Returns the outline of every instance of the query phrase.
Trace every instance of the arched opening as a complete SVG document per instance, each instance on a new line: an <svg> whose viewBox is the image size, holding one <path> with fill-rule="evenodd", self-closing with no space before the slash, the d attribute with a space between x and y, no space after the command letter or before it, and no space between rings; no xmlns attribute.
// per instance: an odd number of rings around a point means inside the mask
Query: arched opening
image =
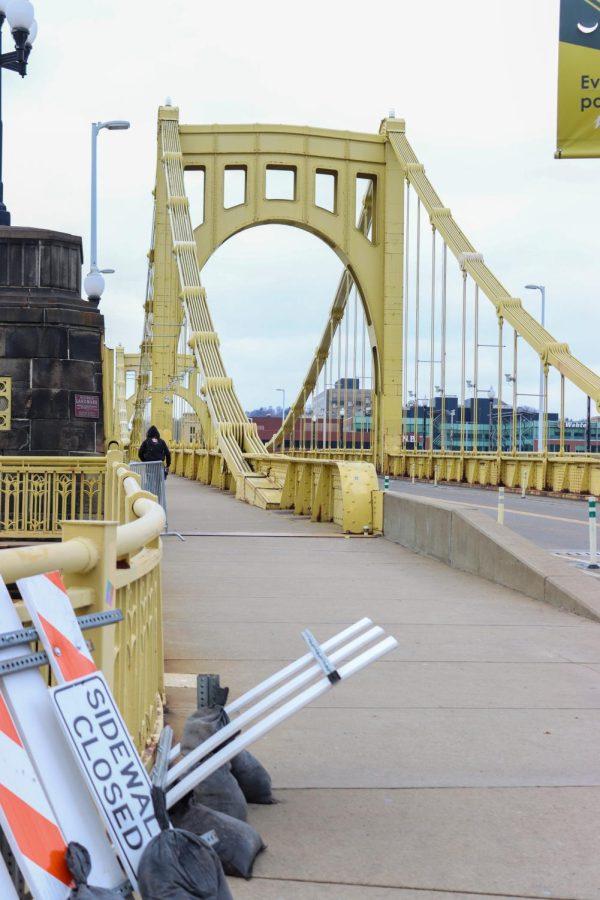
<svg viewBox="0 0 600 900"><path fill-rule="evenodd" d="M298 394L327 325L329 311L345 271L342 261L323 240L300 228L268 223L238 232L215 251L201 272L227 372L233 379L237 393L246 412L257 424L260 436L266 443L279 428L283 417ZM371 398L373 384L371 342L362 300L355 286L339 323L331 327L329 355L320 362L317 380L284 444L286 449L335 448L342 446L344 427L357 433L346 438L346 444L368 446L366 431L370 432Z"/></svg>

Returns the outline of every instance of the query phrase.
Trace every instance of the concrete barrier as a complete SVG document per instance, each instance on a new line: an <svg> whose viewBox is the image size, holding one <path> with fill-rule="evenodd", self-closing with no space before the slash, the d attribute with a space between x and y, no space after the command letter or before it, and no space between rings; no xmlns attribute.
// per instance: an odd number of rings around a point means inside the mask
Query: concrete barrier
<svg viewBox="0 0 600 900"><path fill-rule="evenodd" d="M564 560L553 556L505 526L500 525L475 507L459 507L443 501L394 493L384 493L384 537L418 553L437 559L452 567L475 574L490 581L518 591L534 599L543 601L596 621L600 621L600 581L585 574Z"/></svg>

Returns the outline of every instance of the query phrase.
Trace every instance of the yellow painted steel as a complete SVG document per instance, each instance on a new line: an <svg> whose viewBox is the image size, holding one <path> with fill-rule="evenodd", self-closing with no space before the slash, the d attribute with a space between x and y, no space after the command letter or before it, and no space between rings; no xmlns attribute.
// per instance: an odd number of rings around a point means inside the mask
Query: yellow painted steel
<svg viewBox="0 0 600 900"><path fill-rule="evenodd" d="M273 454L298 421L326 363L336 326L343 316L352 284L357 285L367 320L374 372L372 449L289 450L286 460L374 462L380 471L396 474L419 472L445 479L508 484L528 470L544 490L590 490L596 483L596 464L579 456L539 454L530 463L524 454L441 453L404 450L403 437L403 357L404 205L406 184L415 190L435 230L495 309L500 323L507 322L533 348L546 368L552 367L600 406L600 378L543 328L498 281L444 206L406 138L404 120L387 118L376 135L281 125L181 125L175 107L159 109L155 204L143 338L140 350L131 447L137 447L150 420L169 436L172 430L172 395L184 398L199 419L201 433L195 446L181 451L175 470L234 491L242 499L269 508L282 503L283 480L275 478L271 466L258 463L265 450L254 425L248 421L225 369L200 274L211 254L235 233L261 224L280 223L302 228L322 238L337 254L345 266L321 339L300 390L282 427L265 448ZM186 169L204 171L203 221L193 232L184 182ZM289 200L267 198L267 175L272 167L293 172L294 191ZM336 204L333 212L316 205L315 178L320 171L335 175ZM233 169L244 172L245 192L238 206L225 205L226 173ZM181 373L189 368L179 344L183 324L196 371L185 385ZM356 178L372 179L361 208L356 208Z"/></svg>
<svg viewBox="0 0 600 900"><path fill-rule="evenodd" d="M118 345L115 351L115 386L114 409L114 429L118 434L118 439L122 447L127 447L129 444L129 431L128 424L129 418L127 409L126 392L126 374L124 349L122 345Z"/></svg>
<svg viewBox="0 0 600 900"><path fill-rule="evenodd" d="M434 479L437 472L438 481L444 481L486 486L503 486L542 492L600 495L600 455L571 454L560 456L556 454L543 455L521 453L485 454L440 452L436 450L432 453L428 451L408 452L388 457L389 474L402 477L415 477L419 479Z"/></svg>
<svg viewBox="0 0 600 900"><path fill-rule="evenodd" d="M0 431L9 431L12 426L12 377L0 376Z"/></svg>
<svg viewBox="0 0 600 900"><path fill-rule="evenodd" d="M254 467L245 478L233 480L220 453L191 445L173 445L173 471L178 475L226 490L235 490L238 498L264 509L288 509L299 515L309 515L315 521L334 522L346 533L358 534L382 530L381 516L378 511L378 482L374 466L369 462L308 458L292 458L287 455L266 454L248 455L247 459Z"/></svg>
<svg viewBox="0 0 600 900"><path fill-rule="evenodd" d="M0 537L11 538L40 538L55 537L60 534L60 522L67 520L102 520L105 514L104 497L106 470L106 459L101 457L6 457L0 457Z"/></svg>
<svg viewBox="0 0 600 900"><path fill-rule="evenodd" d="M93 460L102 476L102 502L96 507L96 520L62 522L62 543L40 543L33 546L0 550L0 574L8 584L21 578L57 569L61 571L71 600L78 613L103 611L115 605L123 611L124 619L117 625L97 630L94 637L94 657L113 687L116 699L139 749L149 755L162 724L162 703L164 691L161 570L162 550L160 536L165 524L164 512L153 497L140 489L138 479L124 464L121 451L110 451L106 459ZM50 466L63 461L37 459L38 469L48 466L47 483L57 474ZM17 609L25 623L27 614L20 602ZM39 537L37 530L21 536ZM112 585L116 593L113 598L106 585ZM51 533L55 533L57 519L53 519Z"/></svg>

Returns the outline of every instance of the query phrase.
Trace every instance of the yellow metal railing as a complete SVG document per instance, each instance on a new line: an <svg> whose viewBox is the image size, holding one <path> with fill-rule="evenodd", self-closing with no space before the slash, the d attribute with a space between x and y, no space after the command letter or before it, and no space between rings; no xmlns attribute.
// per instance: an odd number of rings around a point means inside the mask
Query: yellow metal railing
<svg viewBox="0 0 600 900"><path fill-rule="evenodd" d="M402 452L387 456L387 471L391 476L411 477L486 486L503 486L543 492L600 495L600 456L596 454L551 454L545 455L503 452L501 456L493 453L462 453L436 450L432 452L427 450Z"/></svg>
<svg viewBox="0 0 600 900"><path fill-rule="evenodd" d="M162 701L164 693L161 569L162 548L160 538L165 522L164 512L153 496L141 490L138 477L126 467L121 451L110 451L106 459L89 461L99 466L105 488L92 511L101 510L103 517L67 521L62 523L62 541L0 550L0 574L7 584L21 578L54 570L61 570L72 604L77 612L101 612L117 606L123 613L123 622L96 631L94 637L94 657L110 683L129 729L141 751L150 748L162 723ZM63 464L67 466L67 460L51 460L49 476ZM18 609L24 623L28 619L23 605L19 602ZM44 467L39 459L35 461L42 475ZM82 508L76 505L71 507L75 512Z"/></svg>
<svg viewBox="0 0 600 900"><path fill-rule="evenodd" d="M0 538L24 538L29 539L55 537L60 535L59 522L69 520L102 520L104 516L104 504L106 459L101 457L0 457Z"/></svg>
<svg viewBox="0 0 600 900"><path fill-rule="evenodd" d="M237 497L259 507L292 510L295 514L311 516L314 521L332 522L340 526L344 532L358 534L382 530L382 498L374 466L370 462L303 456L293 457L268 453L245 455L252 464L254 476L269 479L274 495L272 504L261 480L258 489L252 474L241 482L233 477L219 451L211 451L192 445L177 444L172 447L172 466L174 474L225 490L235 492Z"/></svg>

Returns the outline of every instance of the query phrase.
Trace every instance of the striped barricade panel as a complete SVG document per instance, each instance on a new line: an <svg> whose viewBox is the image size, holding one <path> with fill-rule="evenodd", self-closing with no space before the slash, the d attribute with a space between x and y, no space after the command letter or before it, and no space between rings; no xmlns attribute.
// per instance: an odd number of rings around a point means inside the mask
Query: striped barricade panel
<svg viewBox="0 0 600 900"><path fill-rule="evenodd" d="M70 892L69 886L72 880L66 864L66 843L44 791L39 781L6 703L0 693L0 820L3 830L30 890L35 900L61 900L68 897Z"/></svg>
<svg viewBox="0 0 600 900"><path fill-rule="evenodd" d="M145 846L161 830L154 815L149 778L106 681L95 665L59 573L54 572L17 581L19 590L47 654L57 685L50 693L56 718L63 732L74 762L82 776L111 837L114 847L133 885L137 887L137 868Z"/></svg>
<svg viewBox="0 0 600 900"><path fill-rule="evenodd" d="M65 683L95 672L97 669L76 618L59 572L53 572L24 579L17 582L22 597L47 653L57 684Z"/></svg>
<svg viewBox="0 0 600 900"><path fill-rule="evenodd" d="M56 720L47 686L39 670L29 669L5 675L0 679L2 696L23 746L27 751L36 776L43 788L66 841L77 841L88 847L92 860L91 883L106 888L117 887L123 883L123 875L83 778L67 750L63 734ZM23 627L4 582L0 578L0 633L16 631ZM30 654L30 647L21 645L0 649L0 662L18 658Z"/></svg>

